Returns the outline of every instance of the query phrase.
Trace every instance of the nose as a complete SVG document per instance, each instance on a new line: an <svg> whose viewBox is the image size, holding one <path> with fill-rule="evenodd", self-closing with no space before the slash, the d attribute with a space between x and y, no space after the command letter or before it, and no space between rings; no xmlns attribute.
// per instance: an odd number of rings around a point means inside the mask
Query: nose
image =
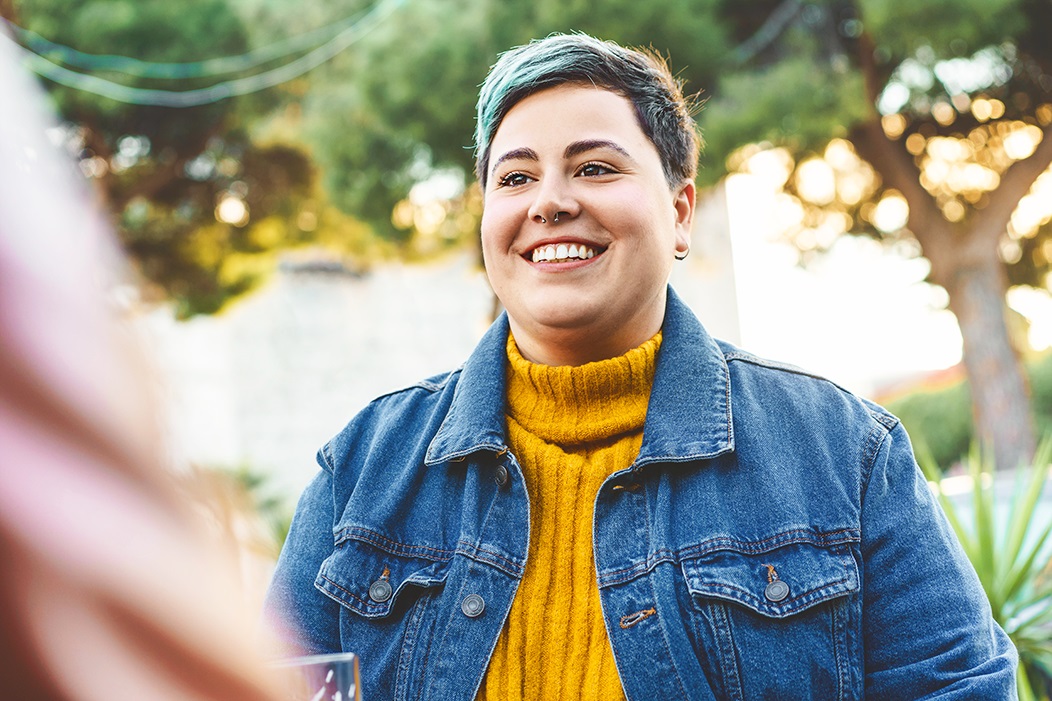
<svg viewBox="0 0 1052 701"><path fill-rule="evenodd" d="M580 206L572 190L572 184L559 177L547 177L540 181L536 190L536 195L527 212L527 217L537 224L554 224L564 222L579 215Z"/></svg>

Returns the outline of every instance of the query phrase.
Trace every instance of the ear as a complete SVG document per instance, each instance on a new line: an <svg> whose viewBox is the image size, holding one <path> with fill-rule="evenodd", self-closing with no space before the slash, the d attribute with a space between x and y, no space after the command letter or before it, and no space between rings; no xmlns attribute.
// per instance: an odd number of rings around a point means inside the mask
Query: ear
<svg viewBox="0 0 1052 701"><path fill-rule="evenodd" d="M688 252L690 247L696 201L696 190L694 182L687 180L680 184L674 192L673 204L676 215L675 227L676 233L676 252L682 254Z"/></svg>

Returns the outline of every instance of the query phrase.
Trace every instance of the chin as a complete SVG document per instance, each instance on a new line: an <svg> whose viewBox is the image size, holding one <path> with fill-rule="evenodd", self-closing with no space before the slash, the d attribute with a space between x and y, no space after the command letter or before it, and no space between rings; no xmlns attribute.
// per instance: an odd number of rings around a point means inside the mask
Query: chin
<svg viewBox="0 0 1052 701"><path fill-rule="evenodd" d="M591 326L595 321L594 317L588 317L577 314L569 314L562 310L558 313L548 314L538 314L534 312L528 315L515 316L521 322L525 322L523 325L540 332L549 332L562 334L569 333L579 330L583 331Z"/></svg>

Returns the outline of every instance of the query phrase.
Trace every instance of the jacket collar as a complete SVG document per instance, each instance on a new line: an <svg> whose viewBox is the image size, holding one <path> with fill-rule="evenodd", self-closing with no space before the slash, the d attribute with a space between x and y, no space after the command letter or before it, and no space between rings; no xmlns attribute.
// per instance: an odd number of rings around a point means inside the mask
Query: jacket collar
<svg viewBox="0 0 1052 701"><path fill-rule="evenodd" d="M731 409L731 385L728 367L722 350L676 293L669 287L661 347L658 353L654 383L649 404L641 449L633 466L638 467L654 462L683 462L713 457L733 450L734 445Z"/></svg>
<svg viewBox="0 0 1052 701"><path fill-rule="evenodd" d="M505 436L505 387L506 345L510 326L505 311L489 328L461 369L449 410L428 448L425 457L425 464L430 465L463 458L478 451L500 452L506 449Z"/></svg>
<svg viewBox="0 0 1052 701"><path fill-rule="evenodd" d="M678 295L669 286L661 347L659 351L641 449L633 466L638 467L655 462L681 462L714 457L733 449L729 372L722 351ZM505 451L505 389L506 343L509 326L505 312L491 326L461 369L450 408L427 451L424 463L431 465L462 458L479 451Z"/></svg>

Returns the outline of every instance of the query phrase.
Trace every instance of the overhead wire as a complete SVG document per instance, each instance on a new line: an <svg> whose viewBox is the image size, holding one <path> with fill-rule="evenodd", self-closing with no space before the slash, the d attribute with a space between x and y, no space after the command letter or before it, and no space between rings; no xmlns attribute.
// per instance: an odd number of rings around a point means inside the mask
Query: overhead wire
<svg viewBox="0 0 1052 701"><path fill-rule="evenodd" d="M129 76L160 79L177 79L211 77L250 70L271 61L317 47L361 19L366 11L327 26L237 55L189 62L152 62L121 55L93 54L51 41L6 19L2 20L18 41L27 49L47 59L83 70L122 73Z"/></svg>
<svg viewBox="0 0 1052 701"><path fill-rule="evenodd" d="M330 60L376 28L393 13L405 0L382 0L326 42L305 54L282 65L253 75L230 79L207 87L180 91L176 90L141 88L125 85L100 77L71 70L25 48L0 31L0 36L13 43L20 50L24 64L32 71L47 79L70 88L90 93L128 104L182 108L214 103L231 97L253 93L287 82L304 74Z"/></svg>
<svg viewBox="0 0 1052 701"><path fill-rule="evenodd" d="M780 36L803 8L804 4L801 0L783 0L770 14L759 29L751 36L736 47L731 53L731 64L742 66L764 50Z"/></svg>

